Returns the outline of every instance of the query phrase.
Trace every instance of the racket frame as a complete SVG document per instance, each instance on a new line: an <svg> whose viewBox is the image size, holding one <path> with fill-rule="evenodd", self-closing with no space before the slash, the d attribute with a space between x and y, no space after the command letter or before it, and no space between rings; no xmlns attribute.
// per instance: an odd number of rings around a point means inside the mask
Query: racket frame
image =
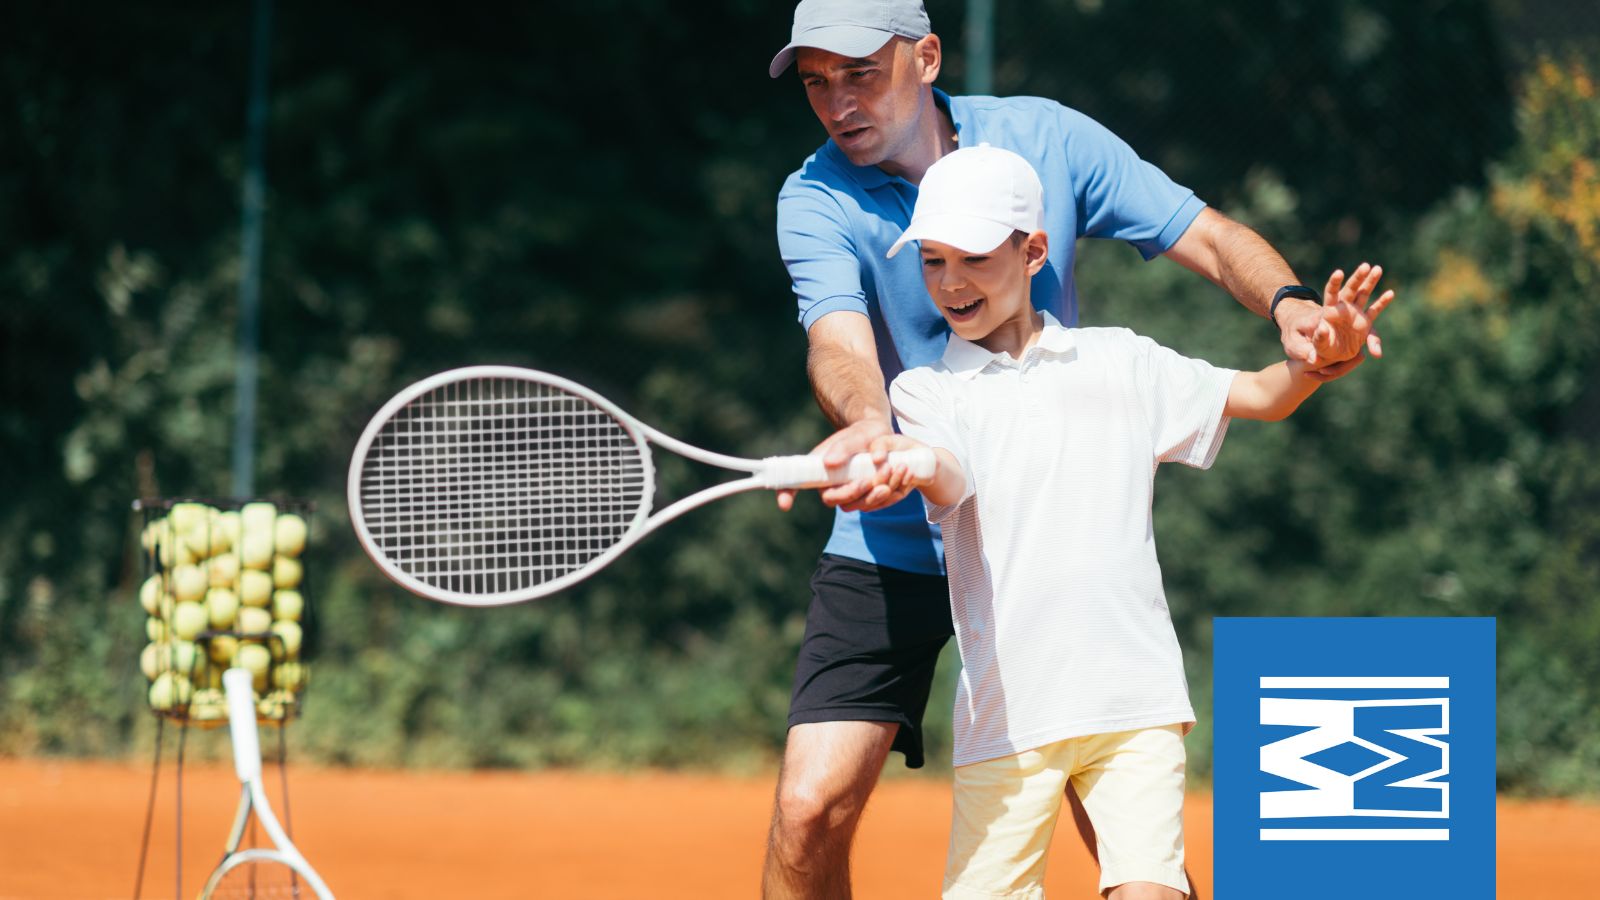
<svg viewBox="0 0 1600 900"><path fill-rule="evenodd" d="M828 469L817 456L778 456L757 460L721 454L691 445L648 425L593 390L568 379L538 370L502 365L483 365L447 370L418 381L395 395L373 416L354 448L347 478L347 500L351 523L364 550L385 575L418 596L470 607L499 606L548 596L591 576L656 529L691 510L713 501L748 491L819 487L865 477L862 471L873 469L867 454L859 454L846 465ZM626 433L639 454L645 485L640 503L622 538L575 570L532 586L491 593L461 592L432 585L394 565L370 533L361 499L361 479L373 442L398 411L417 398L446 385L480 379L509 379L544 385L578 396L613 418ZM652 515L656 472L649 444L655 444L688 459L742 473L746 476L711 486L677 500ZM892 452L890 464L901 462L931 472L936 462L930 450Z"/></svg>
<svg viewBox="0 0 1600 900"><path fill-rule="evenodd" d="M226 697L236 773L241 783L240 799L222 859L210 876L200 895L201 900L208 900L227 874L239 866L255 862L271 862L285 865L303 879L319 900L333 900L334 895L291 840L279 822L268 800L261 777L262 768L256 712L253 694L253 674L244 668L230 668L223 673L224 692ZM252 811L273 843L273 848L239 849Z"/></svg>

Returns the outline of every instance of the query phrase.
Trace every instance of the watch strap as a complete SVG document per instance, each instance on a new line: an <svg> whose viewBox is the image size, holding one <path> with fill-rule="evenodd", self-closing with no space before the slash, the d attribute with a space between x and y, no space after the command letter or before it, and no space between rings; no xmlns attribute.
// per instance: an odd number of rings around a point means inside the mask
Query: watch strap
<svg viewBox="0 0 1600 900"><path fill-rule="evenodd" d="M1276 310L1280 302L1286 298L1293 298L1309 300L1320 304L1322 299L1320 294L1313 288L1303 285L1288 285L1279 288L1275 293L1269 307L1269 318L1276 326Z"/></svg>

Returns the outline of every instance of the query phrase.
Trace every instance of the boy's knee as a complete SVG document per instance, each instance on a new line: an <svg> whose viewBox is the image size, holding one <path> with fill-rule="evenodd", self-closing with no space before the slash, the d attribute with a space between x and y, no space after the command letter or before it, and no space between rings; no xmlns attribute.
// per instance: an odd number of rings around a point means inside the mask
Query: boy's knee
<svg viewBox="0 0 1600 900"><path fill-rule="evenodd" d="M1112 888L1106 893L1106 900L1185 900L1185 894L1169 886L1147 882L1128 882Z"/></svg>

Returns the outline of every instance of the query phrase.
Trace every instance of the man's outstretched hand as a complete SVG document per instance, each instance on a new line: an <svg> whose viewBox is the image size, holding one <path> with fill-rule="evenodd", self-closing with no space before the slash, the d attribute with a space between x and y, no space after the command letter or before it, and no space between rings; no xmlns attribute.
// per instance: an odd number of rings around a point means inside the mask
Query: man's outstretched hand
<svg viewBox="0 0 1600 900"><path fill-rule="evenodd" d="M1348 373L1363 361L1363 348L1373 357L1382 357L1382 342L1374 329L1375 320L1395 297L1391 289L1369 304L1369 299L1382 275L1382 267L1362 263L1347 281L1342 270L1333 272L1325 287L1321 307L1308 303L1280 304L1278 316L1285 352L1288 357L1306 362L1311 368L1307 374L1320 381L1329 381Z"/></svg>
<svg viewBox="0 0 1600 900"><path fill-rule="evenodd" d="M820 443L811 451L811 455L822 456L828 467L844 465L855 455L863 452L872 453L874 462L881 466L891 451L919 447L917 443L894 432L888 421L874 418L857 422L838 431ZM848 482L819 490L819 496L824 504L849 511L875 511L899 502L910 492L910 487L895 488L883 483L881 478ZM796 490L785 490L777 492L777 502L780 509L787 511L793 507Z"/></svg>

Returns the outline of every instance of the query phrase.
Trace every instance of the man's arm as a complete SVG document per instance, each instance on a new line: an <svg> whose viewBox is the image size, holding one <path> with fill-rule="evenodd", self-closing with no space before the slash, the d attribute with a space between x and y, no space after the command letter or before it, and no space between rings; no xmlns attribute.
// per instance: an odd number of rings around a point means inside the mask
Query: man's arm
<svg viewBox="0 0 1600 900"><path fill-rule="evenodd" d="M1181 265L1211 280L1256 314L1268 318L1271 300L1278 288L1299 283L1297 276L1279 253L1253 229L1207 207L1165 254ZM1374 333L1356 334L1347 321L1327 318L1323 307L1312 301L1288 297L1277 306L1276 319L1286 356L1308 363L1310 378L1327 381L1345 374L1359 364L1363 345L1375 356L1381 356L1381 344ZM1364 280L1372 270L1381 275L1381 269L1362 263L1351 279L1352 283Z"/></svg>
<svg viewBox="0 0 1600 900"><path fill-rule="evenodd" d="M1225 416L1272 421L1281 420L1289 415L1325 381L1343 374L1349 370L1321 379L1314 376L1307 363L1295 358L1258 371L1238 373L1231 384L1224 412ZM1342 322L1359 343L1367 339L1377 318L1393 299L1393 291L1386 292L1368 306L1370 296L1382 271L1372 267L1358 277L1345 282L1342 271L1333 273L1325 286L1323 316Z"/></svg>
<svg viewBox="0 0 1600 900"><path fill-rule="evenodd" d="M807 372L819 407L838 430L812 449L813 455L822 455L828 466L844 465L856 453L869 452L882 464L889 451L915 445L894 432L890 407L870 320L866 316L850 311L837 311L825 315L812 324L808 332ZM888 506L904 498L911 488L860 481L826 488L818 494L825 504L851 511L869 511ZM783 491L778 493L778 505L785 510L792 508L795 491Z"/></svg>

